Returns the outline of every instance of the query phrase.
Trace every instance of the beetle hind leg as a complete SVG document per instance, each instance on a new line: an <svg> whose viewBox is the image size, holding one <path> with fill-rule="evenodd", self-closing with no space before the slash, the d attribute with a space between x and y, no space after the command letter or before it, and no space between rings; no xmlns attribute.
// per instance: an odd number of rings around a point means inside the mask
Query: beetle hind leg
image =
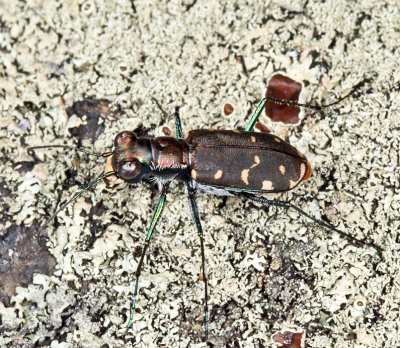
<svg viewBox="0 0 400 348"><path fill-rule="evenodd" d="M184 135L182 129L182 125L181 120L179 114L179 108L176 108L174 118L175 116L175 123L176 133L176 137L179 139L183 139L184 137Z"/></svg>
<svg viewBox="0 0 400 348"><path fill-rule="evenodd" d="M206 273L205 262L204 237L202 228L199 216L198 206L195 200L195 195L196 191L189 182L184 183L188 193L188 200L190 212L193 220L196 227L197 231L200 241L201 254L202 264L202 273L204 284L204 305L205 315L204 319L205 331L205 341L209 340L208 339L208 325L209 321L208 304L208 282Z"/></svg>
<svg viewBox="0 0 400 348"><path fill-rule="evenodd" d="M285 100L273 97L268 96L262 99L257 108L253 114L251 119L248 125L246 126L245 131L248 132L253 131L254 126L256 123L259 117L267 102L270 101L280 104L289 105L311 109L316 110L321 110L328 107L336 105L356 92L359 88L365 84L365 81L361 81L361 82L354 86L350 92L346 96L342 97L331 103L323 105L315 105L300 103L293 101L289 100Z"/></svg>
<svg viewBox="0 0 400 348"><path fill-rule="evenodd" d="M273 200L269 200L255 195L247 192L239 192L238 196L246 199L255 203L260 204L264 206L274 206L287 209L291 208L295 210L300 214L306 217L310 220L330 231L338 233L341 236L345 238L355 245L359 247L360 246L366 246L374 248L382 260L382 249L375 245L373 242L361 240L350 235L336 228L332 225L322 220L317 219L291 203L286 201Z"/></svg>

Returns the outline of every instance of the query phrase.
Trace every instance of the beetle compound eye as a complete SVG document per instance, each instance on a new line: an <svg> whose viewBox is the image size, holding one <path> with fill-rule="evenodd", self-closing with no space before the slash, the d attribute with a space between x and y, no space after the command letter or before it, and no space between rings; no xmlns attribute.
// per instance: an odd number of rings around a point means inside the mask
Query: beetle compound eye
<svg viewBox="0 0 400 348"><path fill-rule="evenodd" d="M114 141L114 145L117 146L128 143L137 139L137 137L135 133L130 131L123 131L119 133L118 133Z"/></svg>
<svg viewBox="0 0 400 348"><path fill-rule="evenodd" d="M142 166L140 162L138 161L123 161L119 163L118 168L118 172L121 178L128 181L131 181L135 179L140 179L140 175L142 170Z"/></svg>

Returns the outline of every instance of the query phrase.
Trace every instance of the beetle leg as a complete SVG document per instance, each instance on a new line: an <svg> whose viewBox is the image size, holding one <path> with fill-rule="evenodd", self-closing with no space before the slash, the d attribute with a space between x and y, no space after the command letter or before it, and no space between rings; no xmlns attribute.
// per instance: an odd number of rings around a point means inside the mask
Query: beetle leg
<svg viewBox="0 0 400 348"><path fill-rule="evenodd" d="M288 209L291 208L295 210L302 215L330 231L333 231L355 244L357 246L364 246L366 245L375 249L382 260L382 249L374 244L373 242L364 241L354 237L344 232L337 229L331 224L313 217L298 207L289 202L285 201L275 200L269 200L255 195L247 192L241 192L237 195L246 199L264 206L274 206Z"/></svg>
<svg viewBox="0 0 400 348"><path fill-rule="evenodd" d="M199 215L198 207L194 197L196 192L196 191L187 181L185 184L188 194L189 210L190 208L191 215L196 227L198 235L200 239L200 243L202 263L202 271L204 284L204 288L205 294L204 301L205 319L204 317L205 333L205 341L209 340L208 339L208 323L209 319L208 308L208 284L206 272L204 244L204 237Z"/></svg>
<svg viewBox="0 0 400 348"><path fill-rule="evenodd" d="M253 131L254 126L257 121L259 117L259 116L264 108L267 101L268 101L267 98L265 98L261 100L261 101L257 107L257 108L253 114L251 119L248 125L246 126L245 131L248 132Z"/></svg>
<svg viewBox="0 0 400 348"><path fill-rule="evenodd" d="M181 122L179 114L179 108L176 108L175 115L175 122L176 132L176 136L178 139L182 139L184 138L184 134L183 134Z"/></svg>
<svg viewBox="0 0 400 348"><path fill-rule="evenodd" d="M130 314L130 318L125 332L125 336L132 323L135 310L136 299L138 294L138 289L139 279L146 251L149 245L151 236L155 229L157 223L163 211L165 204L167 191L169 186L169 182L162 187L162 192L159 200L149 228L146 236L143 249L141 254L139 263L137 267L136 274L136 280L133 298L131 306Z"/></svg>
<svg viewBox="0 0 400 348"><path fill-rule="evenodd" d="M302 107L315 110L321 110L328 107L335 105L347 98L360 88L366 81L362 81L355 86L354 86L350 92L346 95L329 104L321 105L313 105L300 103L289 100L283 100L278 98L272 97L267 97L262 99L254 113L248 125L246 126L245 131L248 132L252 131L254 126L258 119L267 102L270 101L280 104L292 105L293 106Z"/></svg>
<svg viewBox="0 0 400 348"><path fill-rule="evenodd" d="M283 100L278 98L272 97L267 97L262 99L254 113L248 125L246 126L245 131L248 132L253 131L254 126L256 123L259 117L267 102L270 101L280 104L293 105L291 106L303 107L316 110L320 110L326 107L334 105L344 99L345 98L342 98L335 102L330 104L321 106L298 103L290 100Z"/></svg>

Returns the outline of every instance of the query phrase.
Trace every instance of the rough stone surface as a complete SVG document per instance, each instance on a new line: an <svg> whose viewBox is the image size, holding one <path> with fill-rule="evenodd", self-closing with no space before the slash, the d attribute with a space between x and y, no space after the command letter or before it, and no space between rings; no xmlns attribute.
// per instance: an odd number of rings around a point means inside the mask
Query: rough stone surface
<svg viewBox="0 0 400 348"><path fill-rule="evenodd" d="M215 1L211 0L133 1L18 1L0 0L0 195L1 253L12 261L0 270L10 293L0 296L0 347L203 347L203 283L198 276L201 265L198 236L188 214L186 197L180 185L171 186L165 211L145 259L133 329L124 337L140 251L159 193L147 185L108 189L102 181L59 214L43 233L48 236L47 249L36 260L44 266L55 260L55 266L36 271L32 278L14 273L22 270L20 254L4 239L44 222L63 203L104 168L104 161L66 149L41 149L30 155L27 147L48 144L83 145L94 151L108 151L116 134L123 129L136 130L139 135L162 135L163 126L174 130L173 115L178 106L185 131L199 128L242 129L265 92L267 79L278 70L305 84L299 100L315 104L328 104L347 94L359 82L366 81L351 97L320 113L305 109L299 126L287 126L260 119L271 131L287 140L305 154L313 166L312 178L291 192L268 197L291 201L313 216L331 221L338 228L362 240L371 240L384 250L381 260L371 247L354 245L293 212L262 208L235 198L211 197L201 192L197 197L204 229L210 293L210 342L217 347L271 347L271 335L293 326L303 329L306 347L400 347L399 289L400 159L399 144L400 80L400 8L396 1ZM229 102L235 112L226 117L223 108Z"/></svg>

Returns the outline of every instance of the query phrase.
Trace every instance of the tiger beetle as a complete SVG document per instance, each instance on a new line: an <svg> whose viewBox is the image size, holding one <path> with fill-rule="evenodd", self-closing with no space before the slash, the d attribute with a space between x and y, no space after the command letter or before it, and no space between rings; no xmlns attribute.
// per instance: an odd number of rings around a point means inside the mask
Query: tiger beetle
<svg viewBox="0 0 400 348"><path fill-rule="evenodd" d="M175 116L176 138L167 136L157 137L139 137L132 131L122 131L115 137L113 150L105 153L93 153L84 148L65 145L36 146L29 149L56 147L73 149L89 155L108 158L105 171L88 184L65 203L61 205L39 230L39 234L55 217L59 212L103 178L108 184L122 182L134 184L144 181L150 181L158 185L161 195L147 232L136 272L136 279L133 297L130 308L130 315L125 334L132 325L139 288L139 281L146 252L149 246L150 240L165 206L168 187L173 180L183 182L188 195L189 208L200 242L202 266L202 278L204 282L204 312L205 340L208 340L209 315L208 310L208 287L205 263L204 237L195 196L198 189L216 195L236 196L264 206L272 206L295 210L300 214L329 230L337 233L358 245L365 245L375 248L380 255L381 250L371 242L362 241L339 230L327 222L314 218L289 201L269 200L257 195L264 193L277 193L292 190L301 182L309 178L312 170L310 164L302 153L285 141L275 135L252 131L261 112L268 101L319 110L337 104L354 92L354 88L348 95L330 104L320 106L304 104L270 97L262 99L245 130L218 130L206 129L192 130L184 137L178 112Z"/></svg>

